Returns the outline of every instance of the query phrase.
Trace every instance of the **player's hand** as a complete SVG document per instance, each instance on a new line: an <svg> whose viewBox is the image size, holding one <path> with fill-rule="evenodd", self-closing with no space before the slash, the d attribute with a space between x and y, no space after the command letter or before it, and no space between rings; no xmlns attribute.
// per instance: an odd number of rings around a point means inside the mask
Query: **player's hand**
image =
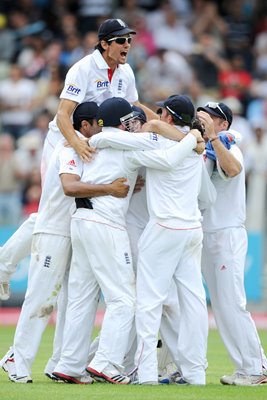
<svg viewBox="0 0 267 400"><path fill-rule="evenodd" d="M208 140L212 139L216 137L216 134L214 128L214 122L210 115L207 113L203 111L199 111L198 113L197 111L197 117L201 122L205 129L205 133L204 137Z"/></svg>
<svg viewBox="0 0 267 400"><path fill-rule="evenodd" d="M127 195L129 191L130 187L127 183L127 179L125 178L119 178L115 180L109 185L110 192L110 196L111 195L118 198L125 198Z"/></svg>
<svg viewBox="0 0 267 400"><path fill-rule="evenodd" d="M133 193L137 193L141 191L145 184L145 179L140 175L138 175L136 181Z"/></svg>
<svg viewBox="0 0 267 400"><path fill-rule="evenodd" d="M88 140L80 139L79 139L74 142L76 143L72 143L72 146L75 150L83 162L89 162L93 159L96 152L96 149L92 147L89 146Z"/></svg>
<svg viewBox="0 0 267 400"><path fill-rule="evenodd" d="M205 142L202 136L200 131L197 129L191 129L190 132L190 134L194 135L197 141L197 145L194 150L195 152L196 150L197 154L202 154L204 152L205 148Z"/></svg>

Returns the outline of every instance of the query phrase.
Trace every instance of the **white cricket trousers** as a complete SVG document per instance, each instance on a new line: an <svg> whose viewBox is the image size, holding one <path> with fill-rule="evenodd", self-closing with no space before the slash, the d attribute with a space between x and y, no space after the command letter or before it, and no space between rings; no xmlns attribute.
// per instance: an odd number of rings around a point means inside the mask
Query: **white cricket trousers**
<svg viewBox="0 0 267 400"><path fill-rule="evenodd" d="M41 340L42 334L56 305L59 292L61 288L66 271L69 267L71 256L71 243L70 238L57 235L43 234L34 234L32 242L32 248L28 279L28 285L24 301L18 323L16 328L14 340L14 354L17 376L31 375L31 367L37 352Z"/></svg>
<svg viewBox="0 0 267 400"><path fill-rule="evenodd" d="M209 291L212 308L218 330L226 348L235 366L237 373L248 375L258 375L262 373L262 365L266 365L266 358L263 352L258 334L253 320L250 314L246 309L246 295L244 287L244 276L245 260L247 249L247 234L245 228L241 227L218 230L219 231L211 233L204 233L202 260L202 271Z"/></svg>
<svg viewBox="0 0 267 400"><path fill-rule="evenodd" d="M192 384L205 384L205 369L208 328L208 319L205 292L202 282L201 269L202 228L182 230L166 228L155 221L150 221L140 239L139 246L139 255L137 279L137 302L136 321L138 345L136 356L136 363L138 367L138 373L140 384L149 381L158 382L157 355L156 349L162 312L162 306L168 295L173 278L177 286L180 309L180 319L179 334L176 346L181 372L186 381Z"/></svg>
<svg viewBox="0 0 267 400"><path fill-rule="evenodd" d="M167 347L168 351L167 352L164 346L164 354L169 351L170 355L161 356L162 350L161 348L158 355L158 359L161 364L161 369L166 367L163 367L164 359L168 359L171 357L176 363L178 369L177 342L179 327L180 315L176 285L173 281L167 298L163 305L162 318L160 328L160 336L164 343ZM127 229L130 241L133 263L135 274L137 274L138 250L138 242L144 230L145 229L127 222ZM124 361L125 372L129 373L135 369L135 355L137 346L136 333L136 327L134 323L130 336L129 345L129 350Z"/></svg>
<svg viewBox="0 0 267 400"><path fill-rule="evenodd" d="M115 365L122 365L128 342L128 337L133 322L135 307L135 278L132 267L130 247L126 229L99 216L92 210L78 209L72 218L71 229L73 252L73 259L70 271L69 284L69 300L67 310L61 359L55 370L73 376L79 376L83 374L89 354L90 338L93 328L95 311L100 287L105 300L106 308L101 331L98 349L89 366L100 372L111 363Z"/></svg>
<svg viewBox="0 0 267 400"><path fill-rule="evenodd" d="M15 272L17 265L21 260L30 255L31 249L32 240L32 236L37 215L37 213L32 213L29 217L16 231L9 239L0 249L0 276L1 280L10 280L11 275Z"/></svg>

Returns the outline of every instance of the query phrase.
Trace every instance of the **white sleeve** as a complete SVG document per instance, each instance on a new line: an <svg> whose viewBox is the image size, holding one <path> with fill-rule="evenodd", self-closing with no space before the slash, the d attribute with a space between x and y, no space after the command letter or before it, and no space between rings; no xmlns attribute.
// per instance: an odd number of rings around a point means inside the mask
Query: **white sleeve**
<svg viewBox="0 0 267 400"><path fill-rule="evenodd" d="M196 140L195 136L189 133L182 140L171 147L164 150L155 150L147 151L131 152L131 158L136 167L143 166L150 168L156 169L167 170L174 168L184 160L192 151L196 146Z"/></svg>
<svg viewBox="0 0 267 400"><path fill-rule="evenodd" d="M79 104L83 102L86 94L87 83L88 79L88 71L83 67L82 67L80 63L75 63L69 70L66 75L63 89L60 95L60 99L67 99L79 103Z"/></svg>
<svg viewBox="0 0 267 400"><path fill-rule="evenodd" d="M229 150L232 154L240 163L242 167L243 169L244 167L243 155L237 145L233 145ZM216 160L216 164L218 172L221 178L225 181L227 181L233 179L233 177L229 177L221 167L217 158Z"/></svg>
<svg viewBox="0 0 267 400"><path fill-rule="evenodd" d="M203 159L202 164L202 173L200 191L198 197L199 210L203 210L210 207L211 205L215 203L217 197L217 193L215 187L211 181L209 174L205 165L205 161Z"/></svg>
<svg viewBox="0 0 267 400"><path fill-rule="evenodd" d="M97 134L90 138L89 142L90 146L98 148L104 148L111 147L115 149L124 150L146 150L155 149L159 148L158 139L158 135L154 133L146 132L137 133L123 132L111 132L102 132Z"/></svg>
<svg viewBox="0 0 267 400"><path fill-rule="evenodd" d="M83 163L73 148L69 147L64 147L60 153L59 156L60 166L59 171L59 175L65 173L77 175L81 177L82 176L83 168Z"/></svg>

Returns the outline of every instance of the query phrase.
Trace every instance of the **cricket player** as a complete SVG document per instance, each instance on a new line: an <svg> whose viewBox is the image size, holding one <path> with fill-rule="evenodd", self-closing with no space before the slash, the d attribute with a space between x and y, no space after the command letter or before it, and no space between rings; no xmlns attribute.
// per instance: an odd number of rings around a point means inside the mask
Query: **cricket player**
<svg viewBox="0 0 267 400"><path fill-rule="evenodd" d="M99 151L94 161L85 165L73 151L72 157L76 165L75 169L69 169L69 160L63 157L60 170L61 178L65 193L74 196L78 182L105 183L122 172L127 176L130 189L127 198L116 201L109 196L88 199L88 201L80 203L77 210L72 218L71 229L73 248L73 257L70 271L69 290L69 297L61 358L54 372L57 377L68 380L72 377L83 373L89 350L88 338L92 331L91 317L92 311L92 300L97 286L99 285L106 302L106 310L101 332L98 350L87 368L88 372L93 376L115 384L128 384L131 380L120 371L128 345L128 337L132 326L135 309L135 276L132 265L131 251L126 228L125 217L139 167L148 164L157 168L163 168L168 169L183 159L197 144L196 138L201 134L197 131L189 135L170 149L159 152L140 151L136 152L125 152L109 148ZM122 127L120 118L132 112L131 106L126 100L119 98L112 98L103 102L100 106L98 116L98 123L103 126L104 133L112 128L113 134L120 133ZM140 149L147 143L149 148L155 148L154 142L157 142L157 136L147 133L140 141ZM100 250L105 243L105 251ZM112 169L107 166L112 165Z"/></svg>
<svg viewBox="0 0 267 400"><path fill-rule="evenodd" d="M44 183L36 222L34 228L27 291L15 333L13 349L13 365L15 369L11 375L9 372L9 378L16 383L32 383L31 367L37 353L43 332L56 305L58 296L62 286L64 278L68 270L71 257L70 224L71 215L75 208L73 198L64 195L59 176L59 156L65 146L63 138L56 147L47 171L47 178ZM78 106L73 114L74 127L84 136L88 138L99 131L99 127L96 122L96 114L98 107L94 102L87 102ZM120 179L115 182L103 185L93 185L84 183L76 197L97 196L103 196L108 195L122 197L127 195L128 189L124 179ZM76 377L76 383L92 383L87 374L85 377ZM2 366L8 370L10 359L8 352L1 362ZM99 297L94 296L94 304L96 309ZM70 148L66 148L64 152L71 152ZM61 320L63 325L64 314ZM72 162L69 167L72 168Z"/></svg>
<svg viewBox="0 0 267 400"><path fill-rule="evenodd" d="M246 210L245 197L245 176L243 156L237 145L223 142L222 133L227 133L233 118L231 109L224 103L209 102L204 106L198 108L198 117L204 126L207 143L207 157L211 159L214 166L210 177L217 191L217 200L210 208L204 211L203 218L203 229L204 233L202 263L202 271L209 290L213 312L220 335L235 367L235 374L222 376L220 382L227 385L254 386L262 384L267 382L266 370L267 363L254 322L250 314L246 309L246 296L244 286L244 272L247 247L247 235L245 227Z"/></svg>

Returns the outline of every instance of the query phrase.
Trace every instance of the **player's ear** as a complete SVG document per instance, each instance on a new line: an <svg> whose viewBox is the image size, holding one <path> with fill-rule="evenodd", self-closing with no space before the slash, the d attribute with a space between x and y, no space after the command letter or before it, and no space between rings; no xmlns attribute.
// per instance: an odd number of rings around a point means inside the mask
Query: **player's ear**
<svg viewBox="0 0 267 400"><path fill-rule="evenodd" d="M108 50L107 49L109 46L108 42L104 40L101 40L100 42L101 46L104 50Z"/></svg>

